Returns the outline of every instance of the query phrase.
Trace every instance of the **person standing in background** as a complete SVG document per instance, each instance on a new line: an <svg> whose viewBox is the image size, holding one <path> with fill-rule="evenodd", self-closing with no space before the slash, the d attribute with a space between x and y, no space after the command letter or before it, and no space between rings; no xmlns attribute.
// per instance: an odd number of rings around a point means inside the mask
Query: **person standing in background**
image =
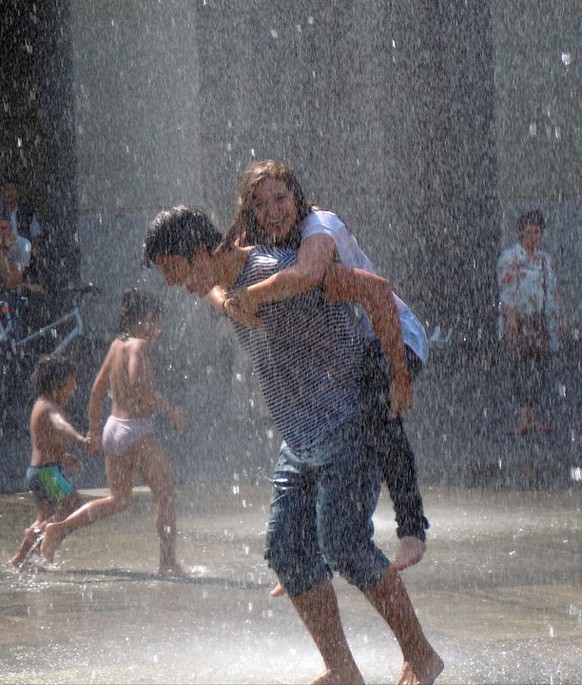
<svg viewBox="0 0 582 685"><path fill-rule="evenodd" d="M40 249L44 232L37 218L35 211L31 207L21 203L21 191L19 179L13 175L8 175L3 179L0 193L1 207L1 214L11 222L13 233L15 237L19 235L27 239L32 245L34 254L35 249Z"/></svg>
<svg viewBox="0 0 582 685"><path fill-rule="evenodd" d="M514 396L519 406L519 420L510 431L517 436L532 432L549 432L552 426L540 418L540 408L549 359L559 349L560 337L566 327L561 319L555 271L549 255L540 249L544 237L545 221L542 211L538 209L522 213L517 222L518 242L501 253L497 265L497 278L499 290L499 333L510 361Z"/></svg>

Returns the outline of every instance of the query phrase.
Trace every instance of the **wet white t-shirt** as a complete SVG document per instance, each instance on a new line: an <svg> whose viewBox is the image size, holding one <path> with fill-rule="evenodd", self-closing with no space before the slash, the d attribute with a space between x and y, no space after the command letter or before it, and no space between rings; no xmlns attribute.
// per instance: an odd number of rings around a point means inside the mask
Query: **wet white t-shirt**
<svg viewBox="0 0 582 685"><path fill-rule="evenodd" d="M340 262L345 265L360 268L375 274L375 268L370 260L360 247L355 237L338 216L331 212L323 210L313 210L305 218L300 228L302 240L317 234L327 235L333 239ZM428 339L424 327L405 302L393 292L400 319L404 344L410 348L425 364L428 360L429 346Z"/></svg>

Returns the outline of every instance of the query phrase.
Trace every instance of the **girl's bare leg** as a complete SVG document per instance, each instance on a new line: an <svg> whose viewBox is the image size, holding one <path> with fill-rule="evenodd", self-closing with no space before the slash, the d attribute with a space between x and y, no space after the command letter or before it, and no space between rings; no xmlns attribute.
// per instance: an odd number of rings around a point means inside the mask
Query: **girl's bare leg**
<svg viewBox="0 0 582 685"><path fill-rule="evenodd" d="M139 442L135 442L123 455L117 457L106 454L106 470L110 494L106 497L91 501L84 505L60 522L47 524L45 528L45 536L41 546L41 553L47 562L52 563L54 558L54 553L64 538L74 530L87 526L97 521L125 510L131 502L134 470L137 457L139 453Z"/></svg>
<svg viewBox="0 0 582 685"><path fill-rule="evenodd" d="M330 580L325 580L301 595L292 597L291 600L297 612L312 636L322 656L326 670L317 679L313 681L312 685L337 684L363 684L364 680L354 660L342 627L336 595Z"/></svg>
<svg viewBox="0 0 582 685"><path fill-rule="evenodd" d="M414 685L432 685L445 666L443 661L425 637L407 592L397 572L393 569L389 568L374 587L365 592L366 597L388 624L396 636L404 657L404 664L399 683Z"/></svg>
<svg viewBox="0 0 582 685"><path fill-rule="evenodd" d="M190 572L181 566L176 559L176 523L174 486L169 459L163 448L155 436L149 434L142 444L139 467L140 473L145 483L151 490L156 503L156 527L160 542L160 559L158 572L160 576L175 575L186 575Z"/></svg>

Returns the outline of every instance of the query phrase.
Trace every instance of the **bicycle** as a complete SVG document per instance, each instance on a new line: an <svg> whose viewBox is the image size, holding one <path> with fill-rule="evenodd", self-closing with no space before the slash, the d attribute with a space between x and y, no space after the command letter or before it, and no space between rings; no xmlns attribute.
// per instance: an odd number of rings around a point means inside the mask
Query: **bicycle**
<svg viewBox="0 0 582 685"><path fill-rule="evenodd" d="M101 292L100 288L90 283L81 287L67 289L64 295L71 295L71 304L64 314L38 329L23 336L18 334L8 301L0 299L0 434L11 429L28 433L28 422L33 401L32 378L36 362L42 354L68 354L76 361L80 361L77 382L80 389L92 382L95 358L96 347L100 347L98 338L86 334L81 307L81 301L84 296Z"/></svg>

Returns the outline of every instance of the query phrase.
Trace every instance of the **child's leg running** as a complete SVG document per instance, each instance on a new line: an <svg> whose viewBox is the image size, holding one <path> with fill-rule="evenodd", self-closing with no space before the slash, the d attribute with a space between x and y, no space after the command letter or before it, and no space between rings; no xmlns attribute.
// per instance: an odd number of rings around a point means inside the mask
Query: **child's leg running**
<svg viewBox="0 0 582 685"><path fill-rule="evenodd" d="M44 500L36 504L36 519L29 527L25 529L25 533L20 547L16 555L11 558L10 562L14 567L19 568L24 562L33 549L46 523L54 513L55 509L55 504L49 500Z"/></svg>
<svg viewBox="0 0 582 685"><path fill-rule="evenodd" d="M139 471L145 483L151 490L156 503L156 527L160 542L160 552L159 575L187 574L187 570L181 567L176 560L176 523L174 486L170 463L167 454L155 436L149 434L142 442L139 465Z"/></svg>
<svg viewBox="0 0 582 685"><path fill-rule="evenodd" d="M125 510L131 502L134 470L135 470L136 455L135 448L137 443L120 456L113 456L106 453L106 469L110 495L87 503L60 522L46 524L44 540L41 545L41 553L48 563L53 563L54 553L64 538L74 530L87 526L97 521Z"/></svg>

